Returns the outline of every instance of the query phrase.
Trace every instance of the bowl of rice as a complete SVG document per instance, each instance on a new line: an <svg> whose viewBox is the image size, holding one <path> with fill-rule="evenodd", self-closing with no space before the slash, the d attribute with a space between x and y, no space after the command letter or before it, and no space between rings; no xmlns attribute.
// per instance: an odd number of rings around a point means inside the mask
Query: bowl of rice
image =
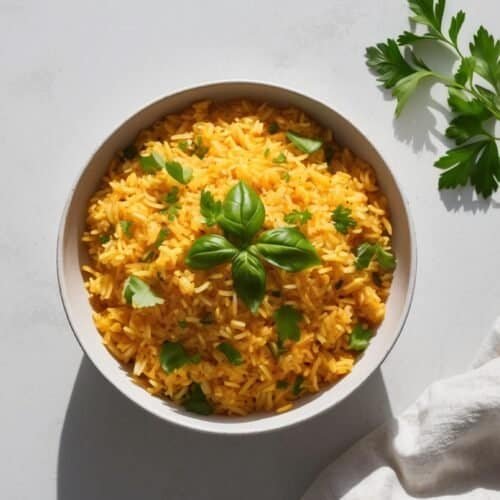
<svg viewBox="0 0 500 500"><path fill-rule="evenodd" d="M150 104L125 121L102 143L81 172L64 210L57 245L57 270L62 301L73 332L85 353L108 381L135 403L162 419L196 430L225 434L246 434L273 430L296 424L335 406L362 384L385 358L401 333L410 306L416 274L415 238L408 208L390 168L368 139L351 122L325 104L297 92L269 84L246 82L226 82L204 85L175 93Z"/></svg>

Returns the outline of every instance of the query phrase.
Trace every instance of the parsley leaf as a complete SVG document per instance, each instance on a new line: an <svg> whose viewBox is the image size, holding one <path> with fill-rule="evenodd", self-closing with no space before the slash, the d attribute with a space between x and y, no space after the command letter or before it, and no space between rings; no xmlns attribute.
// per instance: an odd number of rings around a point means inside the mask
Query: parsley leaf
<svg viewBox="0 0 500 500"><path fill-rule="evenodd" d="M367 48L366 53L367 65L375 71L379 75L377 79L383 84L385 88L392 88L400 80L416 71L403 57L397 44L394 40L388 39L386 43L380 43L373 47Z"/></svg>
<svg viewBox="0 0 500 500"><path fill-rule="evenodd" d="M280 128L277 122L271 122L269 125L268 130L270 134L276 134L278 131L279 133Z"/></svg>
<svg viewBox="0 0 500 500"><path fill-rule="evenodd" d="M500 89L500 41L495 41L494 39L482 25L475 35L472 43L469 44L470 51L475 60L475 71L491 84L498 92Z"/></svg>
<svg viewBox="0 0 500 500"><path fill-rule="evenodd" d="M119 223L122 231L124 235L128 238L132 238L132 234L131 230L133 225L133 222L125 220L121 220Z"/></svg>
<svg viewBox="0 0 500 500"><path fill-rule="evenodd" d="M284 221L288 224L296 224L294 225L304 224L312 218L312 214L307 209L303 211L299 211L295 209L290 213L286 214L284 217Z"/></svg>
<svg viewBox="0 0 500 500"><path fill-rule="evenodd" d="M177 369L189 363L198 363L201 359L199 354L191 355L193 356L188 355L181 343L167 341L163 343L160 353L160 363L163 370L167 373L171 373Z"/></svg>
<svg viewBox="0 0 500 500"><path fill-rule="evenodd" d="M140 156L140 165L143 171L148 174L153 174L160 170L165 169L171 177L178 181L179 183L186 184L192 179L192 169L189 167L183 167L178 161L165 161L161 154L155 151L154 151L148 156Z"/></svg>
<svg viewBox="0 0 500 500"><path fill-rule="evenodd" d="M360 351L366 349L373 334L369 329L364 329L361 325L357 324L354 327L349 337L349 341L348 348L353 350Z"/></svg>
<svg viewBox="0 0 500 500"><path fill-rule="evenodd" d="M199 159L203 159L210 149L203 143L203 140L201 136L197 136L195 142L195 146L193 152Z"/></svg>
<svg viewBox="0 0 500 500"><path fill-rule="evenodd" d="M355 220L351 216L351 209L345 207L342 205L338 205L331 215L331 219L337 231L343 234L347 234L350 228L354 228L357 224Z"/></svg>
<svg viewBox="0 0 500 500"><path fill-rule="evenodd" d="M302 318L302 313L289 305L285 305L276 310L273 316L275 321L279 340L283 342L286 340L298 341L300 338L300 329L298 325Z"/></svg>
<svg viewBox="0 0 500 500"><path fill-rule="evenodd" d="M275 163L278 164L282 164L286 162L287 160L287 159L283 152L280 152L279 155L272 160L274 164Z"/></svg>
<svg viewBox="0 0 500 500"><path fill-rule="evenodd" d="M164 242L167 237L169 233L169 231L167 228L163 228L159 230L158 234L154 243L153 242L154 247L159 248L163 242Z"/></svg>
<svg viewBox="0 0 500 500"><path fill-rule="evenodd" d="M307 137L303 137L291 131L286 132L286 136L290 141L296 147L301 151L308 154L311 154L320 149L323 143L321 140L308 138Z"/></svg>
<svg viewBox="0 0 500 500"><path fill-rule="evenodd" d="M239 351L233 346L228 342L223 342L217 346L217 349L223 353L231 364L235 365L239 365L244 362L242 357Z"/></svg>
<svg viewBox="0 0 500 500"><path fill-rule="evenodd" d="M205 220L205 225L212 226L216 224L222 213L222 201L216 201L210 191L206 190L203 190L200 196L200 211Z"/></svg>
<svg viewBox="0 0 500 500"><path fill-rule="evenodd" d="M131 274L126 280L123 287L123 296L127 304L132 305L133 308L139 308L150 307L164 303L164 299L156 295L151 289L148 284Z"/></svg>
<svg viewBox="0 0 500 500"><path fill-rule="evenodd" d="M193 382L190 386L189 390L185 399L183 403L184 408L188 411L202 415L209 415L213 413L213 409L211 405L208 401L199 383Z"/></svg>
<svg viewBox="0 0 500 500"><path fill-rule="evenodd" d="M304 378L302 375L297 375L297 376L292 387L292 393L296 396L298 396L302 390L302 385L305 379Z"/></svg>
<svg viewBox="0 0 500 500"><path fill-rule="evenodd" d="M137 154L137 150L135 146L132 144L123 149L122 152L123 157L128 160L132 160Z"/></svg>
<svg viewBox="0 0 500 500"><path fill-rule="evenodd" d="M432 77L449 88L448 104L455 114L446 130L446 135L460 147L452 149L434 164L447 171L440 175L439 189L456 188L470 182L480 196L489 197L499 187L498 165L500 161L497 144L500 138L493 136L482 123L492 118L500 121L500 40L496 40L483 26L478 29L469 45L470 55L464 55L458 45L458 37L466 17L462 10L452 16L447 32L443 27L445 0L408 0L414 22L427 26L427 32L421 35L406 31L397 38L400 45L410 45L422 40L443 44L451 48L459 58L458 70L450 76L432 71L410 48L403 55L396 42L392 40L368 48L366 54L368 66L375 71L386 88L393 88L393 94L397 99L396 115L398 116L408 100L421 81ZM475 82L476 75L492 86L486 87Z"/></svg>
<svg viewBox="0 0 500 500"><path fill-rule="evenodd" d="M458 147L448 151L445 156L436 161L435 166L446 171L442 173L439 179L439 189L453 188L466 185L469 180L479 194L486 198L490 196L493 192L497 190L500 179L500 159L498 155L498 149L494 141L485 140L483 141L475 141L464 146Z"/></svg>
<svg viewBox="0 0 500 500"><path fill-rule="evenodd" d="M110 235L108 234L102 234L99 236L99 240L102 245L103 245L109 242L110 240Z"/></svg>
<svg viewBox="0 0 500 500"><path fill-rule="evenodd" d="M377 243L373 244L366 242L358 246L356 254L356 268L359 270L367 268L373 258L375 258L382 269L387 270L391 270L395 268L396 264L396 260L394 256Z"/></svg>
<svg viewBox="0 0 500 500"><path fill-rule="evenodd" d="M165 202L168 204L173 204L178 202L179 200L179 188L175 185L165 196Z"/></svg>

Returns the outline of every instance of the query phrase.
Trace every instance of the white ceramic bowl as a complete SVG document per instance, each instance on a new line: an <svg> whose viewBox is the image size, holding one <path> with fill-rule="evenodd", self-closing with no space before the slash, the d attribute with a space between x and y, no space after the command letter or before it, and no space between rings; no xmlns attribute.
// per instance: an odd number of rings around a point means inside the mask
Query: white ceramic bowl
<svg viewBox="0 0 500 500"><path fill-rule="evenodd" d="M82 348L103 376L126 396L149 412L167 421L201 431L225 434L247 434L273 430L296 424L335 406L363 383L385 358L399 336L408 313L414 287L416 268L416 254L415 239L407 205L389 167L365 135L345 118L324 104L294 91L268 84L247 82L223 82L187 89L161 99L145 107L123 123L102 143L84 168L71 192L62 217L57 246L57 269L61 296L71 328ZM104 347L92 320L92 311L84 286L80 267L87 261L87 253L80 240L84 228L88 201L95 191L114 153L129 144L139 132L164 115L181 110L196 101L207 99L225 100L243 97L271 103L280 106L291 105L302 109L324 126L333 130L337 142L348 147L357 155L371 164L377 173L379 183L389 202L393 225L393 248L398 261L387 306L386 317L370 345L349 375L316 395L304 396L291 411L281 414L253 414L247 417L197 416L157 397L152 396L132 381L125 370Z"/></svg>

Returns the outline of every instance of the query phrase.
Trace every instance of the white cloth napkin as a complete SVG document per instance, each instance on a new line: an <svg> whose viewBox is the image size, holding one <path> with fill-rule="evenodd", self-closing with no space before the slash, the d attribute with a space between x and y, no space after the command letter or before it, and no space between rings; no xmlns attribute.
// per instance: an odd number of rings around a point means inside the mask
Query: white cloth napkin
<svg viewBox="0 0 500 500"><path fill-rule="evenodd" d="M425 391L413 405L400 416L379 428L361 440L326 468L303 496L302 500L332 500L411 499L415 498L438 499L456 498L472 500L482 499L500 499L500 317L492 332L483 343L469 371L464 374L434 383Z"/></svg>

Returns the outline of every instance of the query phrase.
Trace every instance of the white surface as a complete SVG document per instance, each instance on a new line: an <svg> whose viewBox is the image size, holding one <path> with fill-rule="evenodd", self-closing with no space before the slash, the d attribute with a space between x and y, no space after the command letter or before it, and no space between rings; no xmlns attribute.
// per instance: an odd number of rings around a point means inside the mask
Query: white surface
<svg viewBox="0 0 500 500"><path fill-rule="evenodd" d="M474 360L473 367L462 374L440 380L430 385L422 395L399 417L380 427L358 442L344 454L325 469L308 490L302 500L363 500L373 498L400 500L418 499L495 500L500 499L500 390L500 318L493 329L482 343L479 354Z"/></svg>
<svg viewBox="0 0 500 500"><path fill-rule="evenodd" d="M0 498L10 499L198 499L289 500L299 497L322 466L394 412L401 412L432 380L462 371L498 312L500 302L498 205L475 201L470 192L438 194L437 173L431 164L444 149L441 132L446 124L438 108L427 112L425 89L396 124L392 118L394 103L378 90L362 59L364 48L406 28L407 7L403 1L369 2L336 1L180 2L26 2L0 0L0 139L4 179L0 201L3 216L0 240L0 292L2 321L0 377ZM243 438L221 438L196 434L160 422L129 403L100 377L83 357L62 312L56 287L54 254L57 225L69 187L96 144L127 115L153 99L181 87L224 78L266 80L300 89L348 114L367 133L392 165L413 210L419 250L419 266L415 299L405 331L380 371L337 409L303 425L275 434ZM449 7L469 10L463 40L481 23L495 31L498 8L496 0L484 0L472 10L467 0L455 0ZM432 57L446 66L445 54L437 53Z"/></svg>

